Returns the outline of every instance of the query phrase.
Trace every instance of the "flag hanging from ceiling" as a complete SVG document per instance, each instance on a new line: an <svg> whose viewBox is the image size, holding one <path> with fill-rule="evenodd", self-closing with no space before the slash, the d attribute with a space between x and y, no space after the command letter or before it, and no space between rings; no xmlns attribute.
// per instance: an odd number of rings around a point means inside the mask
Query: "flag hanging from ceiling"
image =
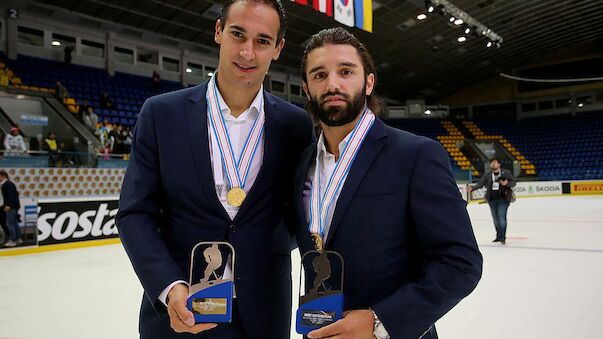
<svg viewBox="0 0 603 339"><path fill-rule="evenodd" d="M372 32L372 0L354 0L355 14L355 26L366 31Z"/></svg>
<svg viewBox="0 0 603 339"><path fill-rule="evenodd" d="M355 22L354 11L354 0L334 0L335 4L334 9L334 16L335 20L347 26L354 27Z"/></svg>
<svg viewBox="0 0 603 339"><path fill-rule="evenodd" d="M313 8L318 11L332 17L333 15L333 0L313 0Z"/></svg>
<svg viewBox="0 0 603 339"><path fill-rule="evenodd" d="M310 6L315 10L334 18L337 21L350 27L355 27L369 32L373 32L373 15L372 0L290 0L293 2L306 6Z"/></svg>

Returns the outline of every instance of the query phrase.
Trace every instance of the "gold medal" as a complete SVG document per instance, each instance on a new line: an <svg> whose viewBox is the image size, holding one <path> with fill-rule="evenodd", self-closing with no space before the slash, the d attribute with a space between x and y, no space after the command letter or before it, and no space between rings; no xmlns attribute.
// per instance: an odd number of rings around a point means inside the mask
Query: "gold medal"
<svg viewBox="0 0 603 339"><path fill-rule="evenodd" d="M242 188L238 187L234 187L228 191L227 194L227 201L230 206L236 207L240 207L243 203L246 197L246 193L245 192Z"/></svg>
<svg viewBox="0 0 603 339"><path fill-rule="evenodd" d="M315 246L318 251L322 251L323 249L323 240L321 236L317 233L312 233L312 235L311 236Z"/></svg>

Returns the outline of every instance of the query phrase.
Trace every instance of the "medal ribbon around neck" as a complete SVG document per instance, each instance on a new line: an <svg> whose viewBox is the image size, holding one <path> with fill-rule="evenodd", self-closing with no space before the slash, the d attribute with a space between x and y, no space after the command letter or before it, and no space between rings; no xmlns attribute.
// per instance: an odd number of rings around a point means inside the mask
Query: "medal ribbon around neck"
<svg viewBox="0 0 603 339"><path fill-rule="evenodd" d="M317 154L314 176L311 188L310 213L309 228L314 238L319 237L319 239L314 239L317 249L322 251L322 242L325 237L325 230L327 218L330 211L334 209L335 205L335 199L339 194L353 162L362 144L375 120L375 115L366 107L362 116L354 128L349 141L345 147L328 181L323 195L320 191L320 173L319 158Z"/></svg>
<svg viewBox="0 0 603 339"><path fill-rule="evenodd" d="M264 124L265 118L264 109L264 99L262 95L259 113L239 155L238 160L235 157L227 127L224 118L222 114L217 92L216 75L214 75L209 82L206 98L209 114L208 114L210 126L214 136L218 142L223 166L226 172L229 185L231 188L244 188L245 182L248 175L250 167L264 131Z"/></svg>

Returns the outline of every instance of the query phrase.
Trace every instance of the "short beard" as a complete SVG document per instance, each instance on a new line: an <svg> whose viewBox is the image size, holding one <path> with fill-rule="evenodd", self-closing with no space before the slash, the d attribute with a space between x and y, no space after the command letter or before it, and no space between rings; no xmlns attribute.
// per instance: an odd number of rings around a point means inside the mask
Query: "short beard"
<svg viewBox="0 0 603 339"><path fill-rule="evenodd" d="M322 95L320 99L312 95L307 107L309 112L317 119L325 125L333 127L345 125L355 120L364 110L366 103L365 85L350 100L348 95L338 92L328 92ZM347 103L345 106L341 107L334 106L327 109L323 109L323 101L326 97L336 95L343 97Z"/></svg>

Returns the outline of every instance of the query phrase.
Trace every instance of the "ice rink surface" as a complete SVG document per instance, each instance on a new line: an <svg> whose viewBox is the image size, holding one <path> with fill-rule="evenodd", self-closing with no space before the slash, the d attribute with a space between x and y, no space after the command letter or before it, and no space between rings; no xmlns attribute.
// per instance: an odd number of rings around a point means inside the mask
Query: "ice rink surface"
<svg viewBox="0 0 603 339"><path fill-rule="evenodd" d="M476 290L436 324L441 339L530 339L603 338L603 196L522 198L510 207L507 246L490 243L495 234L488 207L484 204L472 204L468 206L477 239L484 257L484 274ZM105 339L138 338L137 325L138 311L142 290L121 245L103 246L0 258L0 339ZM294 277L297 277L299 255L294 254Z"/></svg>

